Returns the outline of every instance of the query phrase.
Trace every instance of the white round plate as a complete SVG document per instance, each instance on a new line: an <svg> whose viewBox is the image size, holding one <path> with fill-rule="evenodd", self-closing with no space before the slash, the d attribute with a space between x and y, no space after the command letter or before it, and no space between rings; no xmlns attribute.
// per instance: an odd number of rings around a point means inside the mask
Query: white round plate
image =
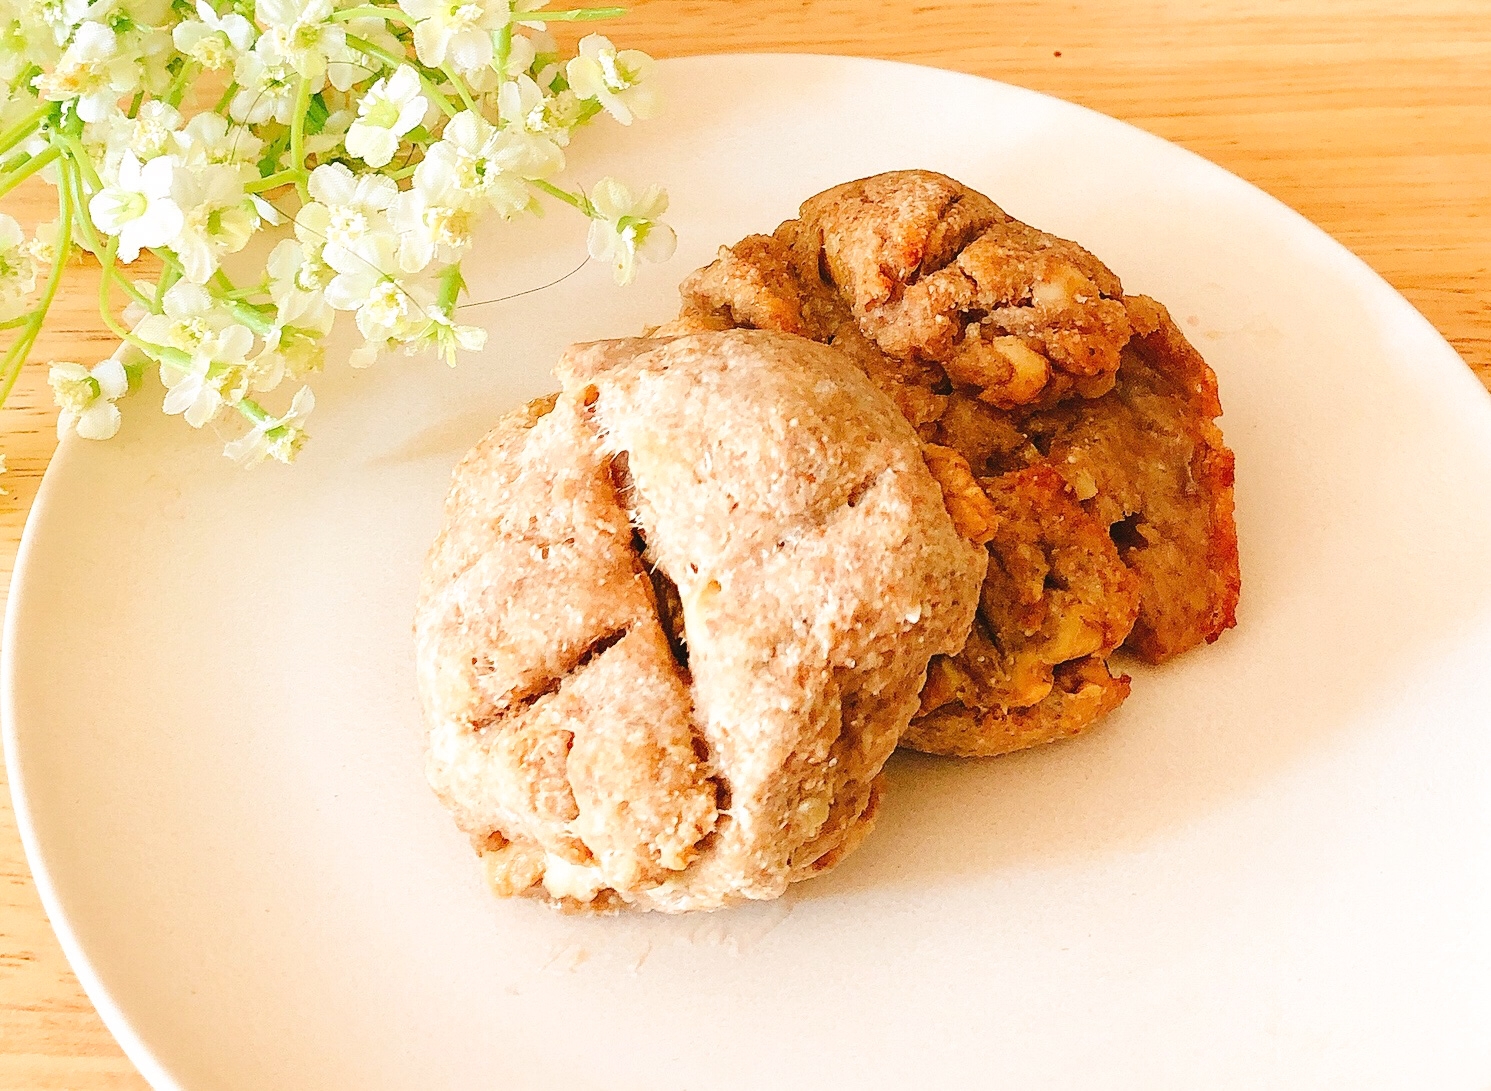
<svg viewBox="0 0 1491 1091"><path fill-rule="evenodd" d="M736 56L666 62L667 118L627 130L600 124L573 149L576 175L662 182L671 191L680 252L624 290L594 263L555 287L465 312L492 330L487 357L459 365L394 357L363 373L335 367L319 382L313 441L296 467L238 471L202 436L137 394L117 442L63 444L34 507L13 586L4 647L4 737L20 829L48 912L86 989L136 1065L160 1088L514 1089L1007 1088L1486 1088L1491 1065L1491 399L1433 328L1364 265L1296 214L1211 164L1116 121L1030 92L943 71L843 58ZM988 193L1014 215L1091 247L1135 290L1160 298L1218 371L1236 469L1244 586L1239 628L1163 669L1134 669L1134 696L1092 736L996 761L896 757L878 831L841 868L774 903L694 917L581 918L488 896L473 854L425 785L409 628L417 579L452 464L502 412L551 387L547 371L566 342L632 333L673 313L677 280L742 234L771 229L809 195L839 181L904 166L940 169ZM584 223L558 209L540 224L494 225L468 266L477 301L550 280L577 264Z"/></svg>

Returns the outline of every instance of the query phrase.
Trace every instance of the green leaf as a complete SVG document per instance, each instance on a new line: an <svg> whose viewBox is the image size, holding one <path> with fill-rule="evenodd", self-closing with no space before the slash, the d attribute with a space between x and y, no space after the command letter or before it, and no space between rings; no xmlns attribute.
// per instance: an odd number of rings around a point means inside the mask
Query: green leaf
<svg viewBox="0 0 1491 1091"><path fill-rule="evenodd" d="M330 112L325 101L323 93L318 92L310 97L309 107L304 125L304 134L309 135L316 135L323 130Z"/></svg>

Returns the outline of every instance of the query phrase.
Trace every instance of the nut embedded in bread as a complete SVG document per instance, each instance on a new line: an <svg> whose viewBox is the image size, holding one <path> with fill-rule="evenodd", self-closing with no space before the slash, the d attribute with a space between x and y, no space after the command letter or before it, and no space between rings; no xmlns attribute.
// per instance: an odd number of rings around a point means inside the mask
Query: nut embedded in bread
<svg viewBox="0 0 1491 1091"><path fill-rule="evenodd" d="M661 340L603 342L570 350L558 368L564 393L505 418L458 466L425 577L416 620L417 663L430 740L430 781L485 856L493 888L506 895L532 891L563 902L682 911L771 896L841 860L867 830L878 800L881 769L915 711L929 658L961 648L971 622L988 555L957 534L909 424L848 359L803 339L768 332L732 331Z"/></svg>

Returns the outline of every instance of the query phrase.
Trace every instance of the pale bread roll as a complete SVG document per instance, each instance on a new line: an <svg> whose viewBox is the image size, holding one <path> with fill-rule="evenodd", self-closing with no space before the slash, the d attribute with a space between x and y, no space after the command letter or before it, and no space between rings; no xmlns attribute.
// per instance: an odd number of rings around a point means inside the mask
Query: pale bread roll
<svg viewBox="0 0 1491 1091"><path fill-rule="evenodd" d="M419 680L429 729L428 778L482 852L498 893L531 891L563 902L683 911L771 897L838 862L870 828L885 763L915 711L930 656L960 649L971 624L988 554L958 535L908 422L851 361L831 349L783 334L741 330L668 339L604 342L571 348L557 369L565 391L506 417L459 465L447 500L445 524L431 552L416 619Z"/></svg>

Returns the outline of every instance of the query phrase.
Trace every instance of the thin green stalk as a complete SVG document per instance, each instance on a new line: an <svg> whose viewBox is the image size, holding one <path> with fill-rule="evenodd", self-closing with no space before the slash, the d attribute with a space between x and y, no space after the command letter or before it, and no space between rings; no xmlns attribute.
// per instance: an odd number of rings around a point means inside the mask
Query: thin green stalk
<svg viewBox="0 0 1491 1091"><path fill-rule="evenodd" d="M31 176L39 172L58 158L61 153L59 147L54 144L40 154L29 160L21 169L4 180L0 182L0 198L8 193Z"/></svg>
<svg viewBox="0 0 1491 1091"><path fill-rule="evenodd" d="M73 209L71 200L65 190L59 187L58 196L60 225L56 255L37 307L33 309L20 335L5 356L0 368L0 405L4 404L39 333L60 285L69 254Z"/></svg>
<svg viewBox="0 0 1491 1091"><path fill-rule="evenodd" d="M230 81L222 96L214 108L213 112L218 113L223 113L228 107L240 88L236 81Z"/></svg>
<svg viewBox="0 0 1491 1091"><path fill-rule="evenodd" d="M329 16L333 22L343 22L366 18L378 18L395 21L407 26L412 26L417 21L396 7L386 7L375 5L362 5L340 10Z"/></svg>
<svg viewBox="0 0 1491 1091"><path fill-rule="evenodd" d="M183 370L189 365L190 359L182 350L167 346L160 346L144 340L123 326L113 315L110 306L109 285L118 279L115 269L117 239L111 237L101 260L103 275L100 280L99 301L100 313L109 329L120 339L137 347L159 363Z"/></svg>
<svg viewBox="0 0 1491 1091"><path fill-rule="evenodd" d="M410 63L407 57L398 56L368 40L356 35L348 34L345 41L358 51L377 58L396 68ZM424 91L449 118L455 116L459 111L456 107L429 76L428 71L422 65L412 65L420 76Z"/></svg>
<svg viewBox="0 0 1491 1091"><path fill-rule="evenodd" d="M135 301L148 309L155 310L152 298L143 292L121 272L116 267L111 271L111 275L119 286Z"/></svg>
<svg viewBox="0 0 1491 1091"><path fill-rule="evenodd" d="M51 112L55 104L47 101L0 136L0 155L2 155L34 133L37 127Z"/></svg>
<svg viewBox="0 0 1491 1091"><path fill-rule="evenodd" d="M69 190L78 216L77 225L82 236L82 243L93 254L98 255L102 249L84 198L82 177L77 165L69 157L65 157L59 165L59 169L63 172L63 183ZM69 246L72 240L65 240Z"/></svg>
<svg viewBox="0 0 1491 1091"><path fill-rule="evenodd" d="M262 178L245 186L245 190L250 194L262 193L285 185L304 181L307 175L303 169L295 167L290 167Z"/></svg>
<svg viewBox="0 0 1491 1091"><path fill-rule="evenodd" d="M168 265L163 268L162 273L157 282L155 297L151 307L152 311L159 313L163 308L163 300L166 293L182 277L182 272L179 266Z"/></svg>
<svg viewBox="0 0 1491 1091"><path fill-rule="evenodd" d="M76 137L64 134L58 133L55 138L61 142L68 156L82 172L92 190L97 191L103 188L102 183L92 163L91 158Z"/></svg>
<svg viewBox="0 0 1491 1091"><path fill-rule="evenodd" d="M495 37L495 42L493 67L501 76L506 77L508 63L510 58L513 32L513 25L509 22L498 31Z"/></svg>
<svg viewBox="0 0 1491 1091"><path fill-rule="evenodd" d="M0 330L7 330L19 327L29 322L31 318L31 312L28 312L0 323Z"/></svg>
<svg viewBox="0 0 1491 1091"><path fill-rule="evenodd" d="M304 146L304 126L310 100L310 81L303 76L298 87L291 128L290 141L290 151L291 161L298 169L305 163ZM304 178L296 178L296 185L302 201L309 200Z"/></svg>
<svg viewBox="0 0 1491 1091"><path fill-rule="evenodd" d="M241 398L235 405L241 414L255 424L270 419L270 414L254 400L247 398Z"/></svg>
<svg viewBox="0 0 1491 1091"><path fill-rule="evenodd" d="M185 92L187 84L196 73L196 65L190 61L185 61L169 87L164 97L173 108L179 107Z"/></svg>
<svg viewBox="0 0 1491 1091"><path fill-rule="evenodd" d="M477 113L477 108L469 92L464 83L455 73L449 64L441 66L441 71L457 92L466 109Z"/></svg>
<svg viewBox="0 0 1491 1091"><path fill-rule="evenodd" d="M553 11L541 11L514 13L514 21L520 22L587 21L617 18L626 15L627 9L623 7L603 7L597 8L574 9Z"/></svg>
<svg viewBox="0 0 1491 1091"><path fill-rule="evenodd" d="M583 193L575 194L564 190L542 179L531 179L528 184L570 205L580 211L589 218L594 218L596 214L594 208Z"/></svg>

